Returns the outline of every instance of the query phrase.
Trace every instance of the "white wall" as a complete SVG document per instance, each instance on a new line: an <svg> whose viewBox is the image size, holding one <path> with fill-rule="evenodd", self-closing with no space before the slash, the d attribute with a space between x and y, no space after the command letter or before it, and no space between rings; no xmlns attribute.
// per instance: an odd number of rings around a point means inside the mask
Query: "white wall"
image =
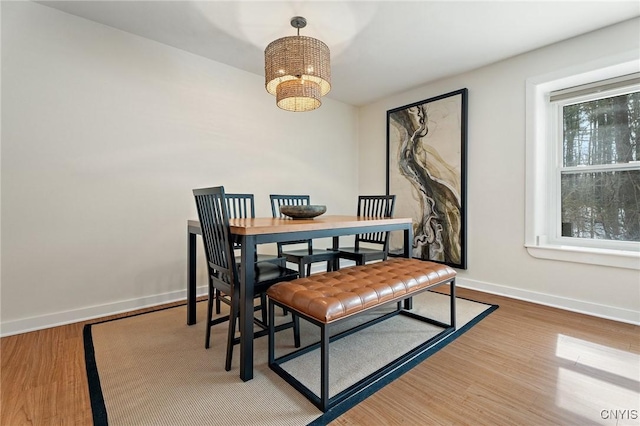
<svg viewBox="0 0 640 426"><path fill-rule="evenodd" d="M186 277L186 220L197 218L191 189L222 184L230 192L254 192L258 216L270 216L269 193L309 193L313 202L328 205L328 213L352 213L357 195L357 109L326 98L317 111L297 115L277 109L274 98L264 90L264 78L31 2L2 2L2 89L1 224L2 242L1 309L2 335L185 297ZM199 286L206 283L203 269L199 270Z"/></svg>
<svg viewBox="0 0 640 426"><path fill-rule="evenodd" d="M640 274L634 270L537 259L530 256L524 246L525 224L525 82L528 78L619 53L640 49L640 20L636 19L569 40L460 75L449 78L389 97L359 109L360 145L359 191L363 193L385 191L386 139L386 110L398 107L466 87L469 91L468 152L468 270L459 272L460 285L636 323L640 323Z"/></svg>
<svg viewBox="0 0 640 426"><path fill-rule="evenodd" d="M382 193L385 189L386 110L465 87L469 88L468 271L459 271L461 285L634 322L640 321L640 282L637 271L534 259L524 249L525 79L610 54L640 48L637 36L640 23L636 20L567 41L484 68L395 95L359 109L326 98L321 109L301 115L279 111L272 96L264 91L261 77L30 2L1 2L2 27L1 230L0 333L5 335L185 297L186 270L186 220L196 217L191 188L222 184L231 192L255 192L258 216L269 216L268 194L274 192L309 192L314 202L328 205L329 213L352 213L357 193ZM205 282L202 268L198 277L200 286Z"/></svg>

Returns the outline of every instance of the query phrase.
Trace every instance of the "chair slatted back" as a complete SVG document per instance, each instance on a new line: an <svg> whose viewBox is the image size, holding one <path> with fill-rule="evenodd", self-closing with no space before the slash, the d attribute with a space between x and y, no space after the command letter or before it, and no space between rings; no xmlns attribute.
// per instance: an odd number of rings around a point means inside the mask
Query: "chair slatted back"
<svg viewBox="0 0 640 426"><path fill-rule="evenodd" d="M282 218L287 217L279 211L281 206L287 206L291 205L295 206L300 205L310 205L310 195L287 195L271 194L270 196L273 218ZM309 254L312 250L312 240L301 240L297 241L293 241L284 243L278 243L279 252L283 245L287 245L305 243L309 244L308 245Z"/></svg>
<svg viewBox="0 0 640 426"><path fill-rule="evenodd" d="M254 194L230 194L225 194L225 199L227 206L228 213L230 218L255 218L255 213Z"/></svg>
<svg viewBox="0 0 640 426"><path fill-rule="evenodd" d="M213 188L194 189L193 191L201 227L205 252L211 278L224 284L234 286L237 278L237 272L229 223L229 216L227 202L224 191L224 187L211 187Z"/></svg>
<svg viewBox="0 0 640 426"><path fill-rule="evenodd" d="M277 195L273 194L270 195L272 211L273 218L279 218L286 217L280 211L280 207L284 205L288 206L291 205L295 206L300 205L310 205L310 195Z"/></svg>
<svg viewBox="0 0 640 426"><path fill-rule="evenodd" d="M225 193L225 200L227 207L229 218L239 218L244 219L251 218L255 218L255 211L254 194L233 194ZM235 240L233 240L234 245L234 249L238 250L242 246Z"/></svg>
<svg viewBox="0 0 640 426"><path fill-rule="evenodd" d="M358 196L358 207L357 212L358 216L379 217L392 217L394 212L395 202L395 195L371 195L367 196ZM355 244L355 248L358 249L361 242L383 245L385 252L388 248L388 238L389 232L376 232L374 233L366 233L356 235Z"/></svg>

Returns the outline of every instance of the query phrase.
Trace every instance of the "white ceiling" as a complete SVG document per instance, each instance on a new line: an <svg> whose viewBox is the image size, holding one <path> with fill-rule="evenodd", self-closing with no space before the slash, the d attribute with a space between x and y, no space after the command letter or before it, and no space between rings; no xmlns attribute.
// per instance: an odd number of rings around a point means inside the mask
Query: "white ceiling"
<svg viewBox="0 0 640 426"><path fill-rule="evenodd" d="M640 16L640 2L636 0L612 1L372 1L148 1L43 1L39 3L203 56L264 77L264 49L268 43L279 37L296 34L289 23L292 16L304 16L309 23L300 34L320 38L331 48L332 90L327 97L355 105L363 105L388 95L406 90L446 76L463 72L528 51L635 17Z"/></svg>

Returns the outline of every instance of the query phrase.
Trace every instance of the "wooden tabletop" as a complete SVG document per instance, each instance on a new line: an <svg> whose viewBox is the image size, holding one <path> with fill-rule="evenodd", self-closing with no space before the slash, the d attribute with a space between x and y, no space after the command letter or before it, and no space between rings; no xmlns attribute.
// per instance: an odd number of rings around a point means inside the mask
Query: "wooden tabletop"
<svg viewBox="0 0 640 426"><path fill-rule="evenodd" d="M254 235L269 234L302 231L325 230L330 229L355 227L413 223L411 218L394 218L354 216L328 215L324 215L310 219L272 218L263 217L259 218L237 219L229 219L232 234L239 235ZM200 224L195 220L189 220L188 227L199 228Z"/></svg>

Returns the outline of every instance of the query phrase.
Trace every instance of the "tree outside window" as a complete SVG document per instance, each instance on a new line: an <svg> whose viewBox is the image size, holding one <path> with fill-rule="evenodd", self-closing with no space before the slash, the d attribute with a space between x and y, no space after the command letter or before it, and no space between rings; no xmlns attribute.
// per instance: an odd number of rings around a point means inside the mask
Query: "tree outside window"
<svg viewBox="0 0 640 426"><path fill-rule="evenodd" d="M640 242L640 140L640 91L636 90L627 93L576 102L570 99L563 102L560 106L562 129L561 164L559 168L560 204L560 236L583 239Z"/></svg>

